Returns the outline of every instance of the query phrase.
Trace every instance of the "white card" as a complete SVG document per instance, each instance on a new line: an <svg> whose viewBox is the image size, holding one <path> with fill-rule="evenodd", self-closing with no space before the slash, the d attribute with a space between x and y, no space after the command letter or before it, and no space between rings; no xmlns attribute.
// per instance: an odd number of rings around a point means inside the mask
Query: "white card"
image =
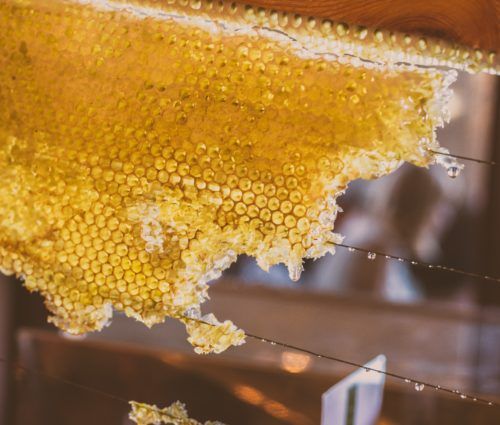
<svg viewBox="0 0 500 425"><path fill-rule="evenodd" d="M379 417L381 409L383 397L383 391L385 380L385 374L369 371L364 368L360 368L339 382L322 395L322 416L321 425L375 425ZM380 355L363 366L379 370L386 372L386 356Z"/></svg>

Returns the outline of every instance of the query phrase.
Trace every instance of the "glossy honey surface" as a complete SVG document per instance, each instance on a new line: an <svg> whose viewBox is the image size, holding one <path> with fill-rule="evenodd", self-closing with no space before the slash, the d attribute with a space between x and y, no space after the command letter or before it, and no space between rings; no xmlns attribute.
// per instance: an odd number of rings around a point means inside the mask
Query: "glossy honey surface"
<svg viewBox="0 0 500 425"><path fill-rule="evenodd" d="M110 319L113 308L152 326L168 316L183 320L198 352L222 351L230 345L243 343L244 334L230 322L219 323L212 315L203 317L212 327L184 317L200 318L200 304L207 296L207 282L216 277L241 254L253 255L264 270L277 263L286 263L294 280L300 276L303 258L317 258L333 250L342 237L332 232L337 210L336 199L353 179L378 177L393 171L405 160L424 167L434 160L428 149L438 149L434 131L445 119L452 73L430 69L369 63L343 56L315 53L283 34L222 20L210 20L205 13L162 10L162 2L83 2L55 0L0 0L0 270L23 277L27 288L42 293L56 326L76 334L101 329Z"/></svg>

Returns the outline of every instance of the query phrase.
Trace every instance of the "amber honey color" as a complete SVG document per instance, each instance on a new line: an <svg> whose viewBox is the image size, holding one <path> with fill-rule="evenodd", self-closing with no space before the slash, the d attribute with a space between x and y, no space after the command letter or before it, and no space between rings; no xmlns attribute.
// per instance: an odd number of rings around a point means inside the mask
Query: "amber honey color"
<svg viewBox="0 0 500 425"><path fill-rule="evenodd" d="M341 237L333 233L337 197L353 179L379 177L396 169L405 160L424 167L434 160L429 148L438 149L434 131L446 118L447 88L455 74L431 69L369 63L333 54L319 54L284 34L202 16L162 11L162 2L124 2L40 0L0 0L0 269L23 278L28 289L43 294L53 323L68 332L81 333L100 329L110 320L113 308L152 326L170 316L184 321L197 352L218 352L242 342L245 334L228 321L220 323L212 316L200 316L200 305L207 297L207 282L215 278L241 254L253 255L264 270L277 263L286 263L294 280L300 276L303 258L315 258L333 252ZM188 317L211 322L210 327Z"/></svg>

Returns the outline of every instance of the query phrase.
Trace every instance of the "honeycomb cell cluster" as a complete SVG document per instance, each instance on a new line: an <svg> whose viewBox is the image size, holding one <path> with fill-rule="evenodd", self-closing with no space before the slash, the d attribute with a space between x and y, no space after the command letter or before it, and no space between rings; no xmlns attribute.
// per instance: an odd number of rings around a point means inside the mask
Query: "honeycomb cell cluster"
<svg viewBox="0 0 500 425"><path fill-rule="evenodd" d="M138 425L159 425L163 424L168 425L225 425L218 421L208 421L201 423L194 419L188 417L188 413L184 404L178 401L165 408L161 409L154 405L149 405L144 403L140 403L132 401L130 404L131 406L130 419Z"/></svg>
<svg viewBox="0 0 500 425"><path fill-rule="evenodd" d="M277 263L287 264L292 280L300 277L303 258L316 258L333 251L342 238L333 233L338 197L353 179L371 179L390 173L406 161L425 167L433 161L431 150L439 149L433 132L447 119L446 107L455 73L428 68L376 64L342 56L315 53L286 34L210 17L207 11L197 17L198 2L186 3L190 13L181 8L172 14L172 2L67 1L59 0L2 0L0 8L0 269L23 278L28 289L42 293L55 325L73 334L102 329L116 309L151 326L171 316L184 322L198 353L218 352L244 341L244 333L228 321L221 323L211 315L201 316L200 304L207 298L207 282L219 276L241 253L253 256L264 270Z"/></svg>

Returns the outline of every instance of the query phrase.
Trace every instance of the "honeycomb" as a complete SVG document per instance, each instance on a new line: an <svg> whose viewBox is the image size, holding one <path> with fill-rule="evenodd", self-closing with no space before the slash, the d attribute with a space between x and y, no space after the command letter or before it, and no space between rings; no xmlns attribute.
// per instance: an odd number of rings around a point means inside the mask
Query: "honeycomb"
<svg viewBox="0 0 500 425"><path fill-rule="evenodd" d="M203 424L195 420L190 418L184 404L178 401L165 408L161 409L154 405L149 405L144 403L140 403L132 401L130 404L132 409L128 417L138 425L158 425L162 424L175 425L225 425L217 421L208 421Z"/></svg>
<svg viewBox="0 0 500 425"><path fill-rule="evenodd" d="M292 279L299 279L303 258L317 258L334 251L342 237L332 232L338 208L336 201L354 178L371 179L390 173L406 161L425 167L435 160L430 150L439 149L434 132L447 118L446 106L455 72L412 66L376 63L349 56L314 52L307 43L319 44L320 35L300 41L279 32L236 21L210 20L208 12L196 16L200 2L193 2L172 12L173 2L135 2L39 0L1 0L0 11L0 270L23 278L27 290L41 292L52 315L49 320L65 331L76 334L102 329L116 310L152 326L171 317L185 322L190 341L199 353L219 352L244 342L244 333L229 321L220 322L212 315L202 316L200 305L207 297L208 282L219 276L241 253L254 257L264 270L277 263L286 263Z"/></svg>

